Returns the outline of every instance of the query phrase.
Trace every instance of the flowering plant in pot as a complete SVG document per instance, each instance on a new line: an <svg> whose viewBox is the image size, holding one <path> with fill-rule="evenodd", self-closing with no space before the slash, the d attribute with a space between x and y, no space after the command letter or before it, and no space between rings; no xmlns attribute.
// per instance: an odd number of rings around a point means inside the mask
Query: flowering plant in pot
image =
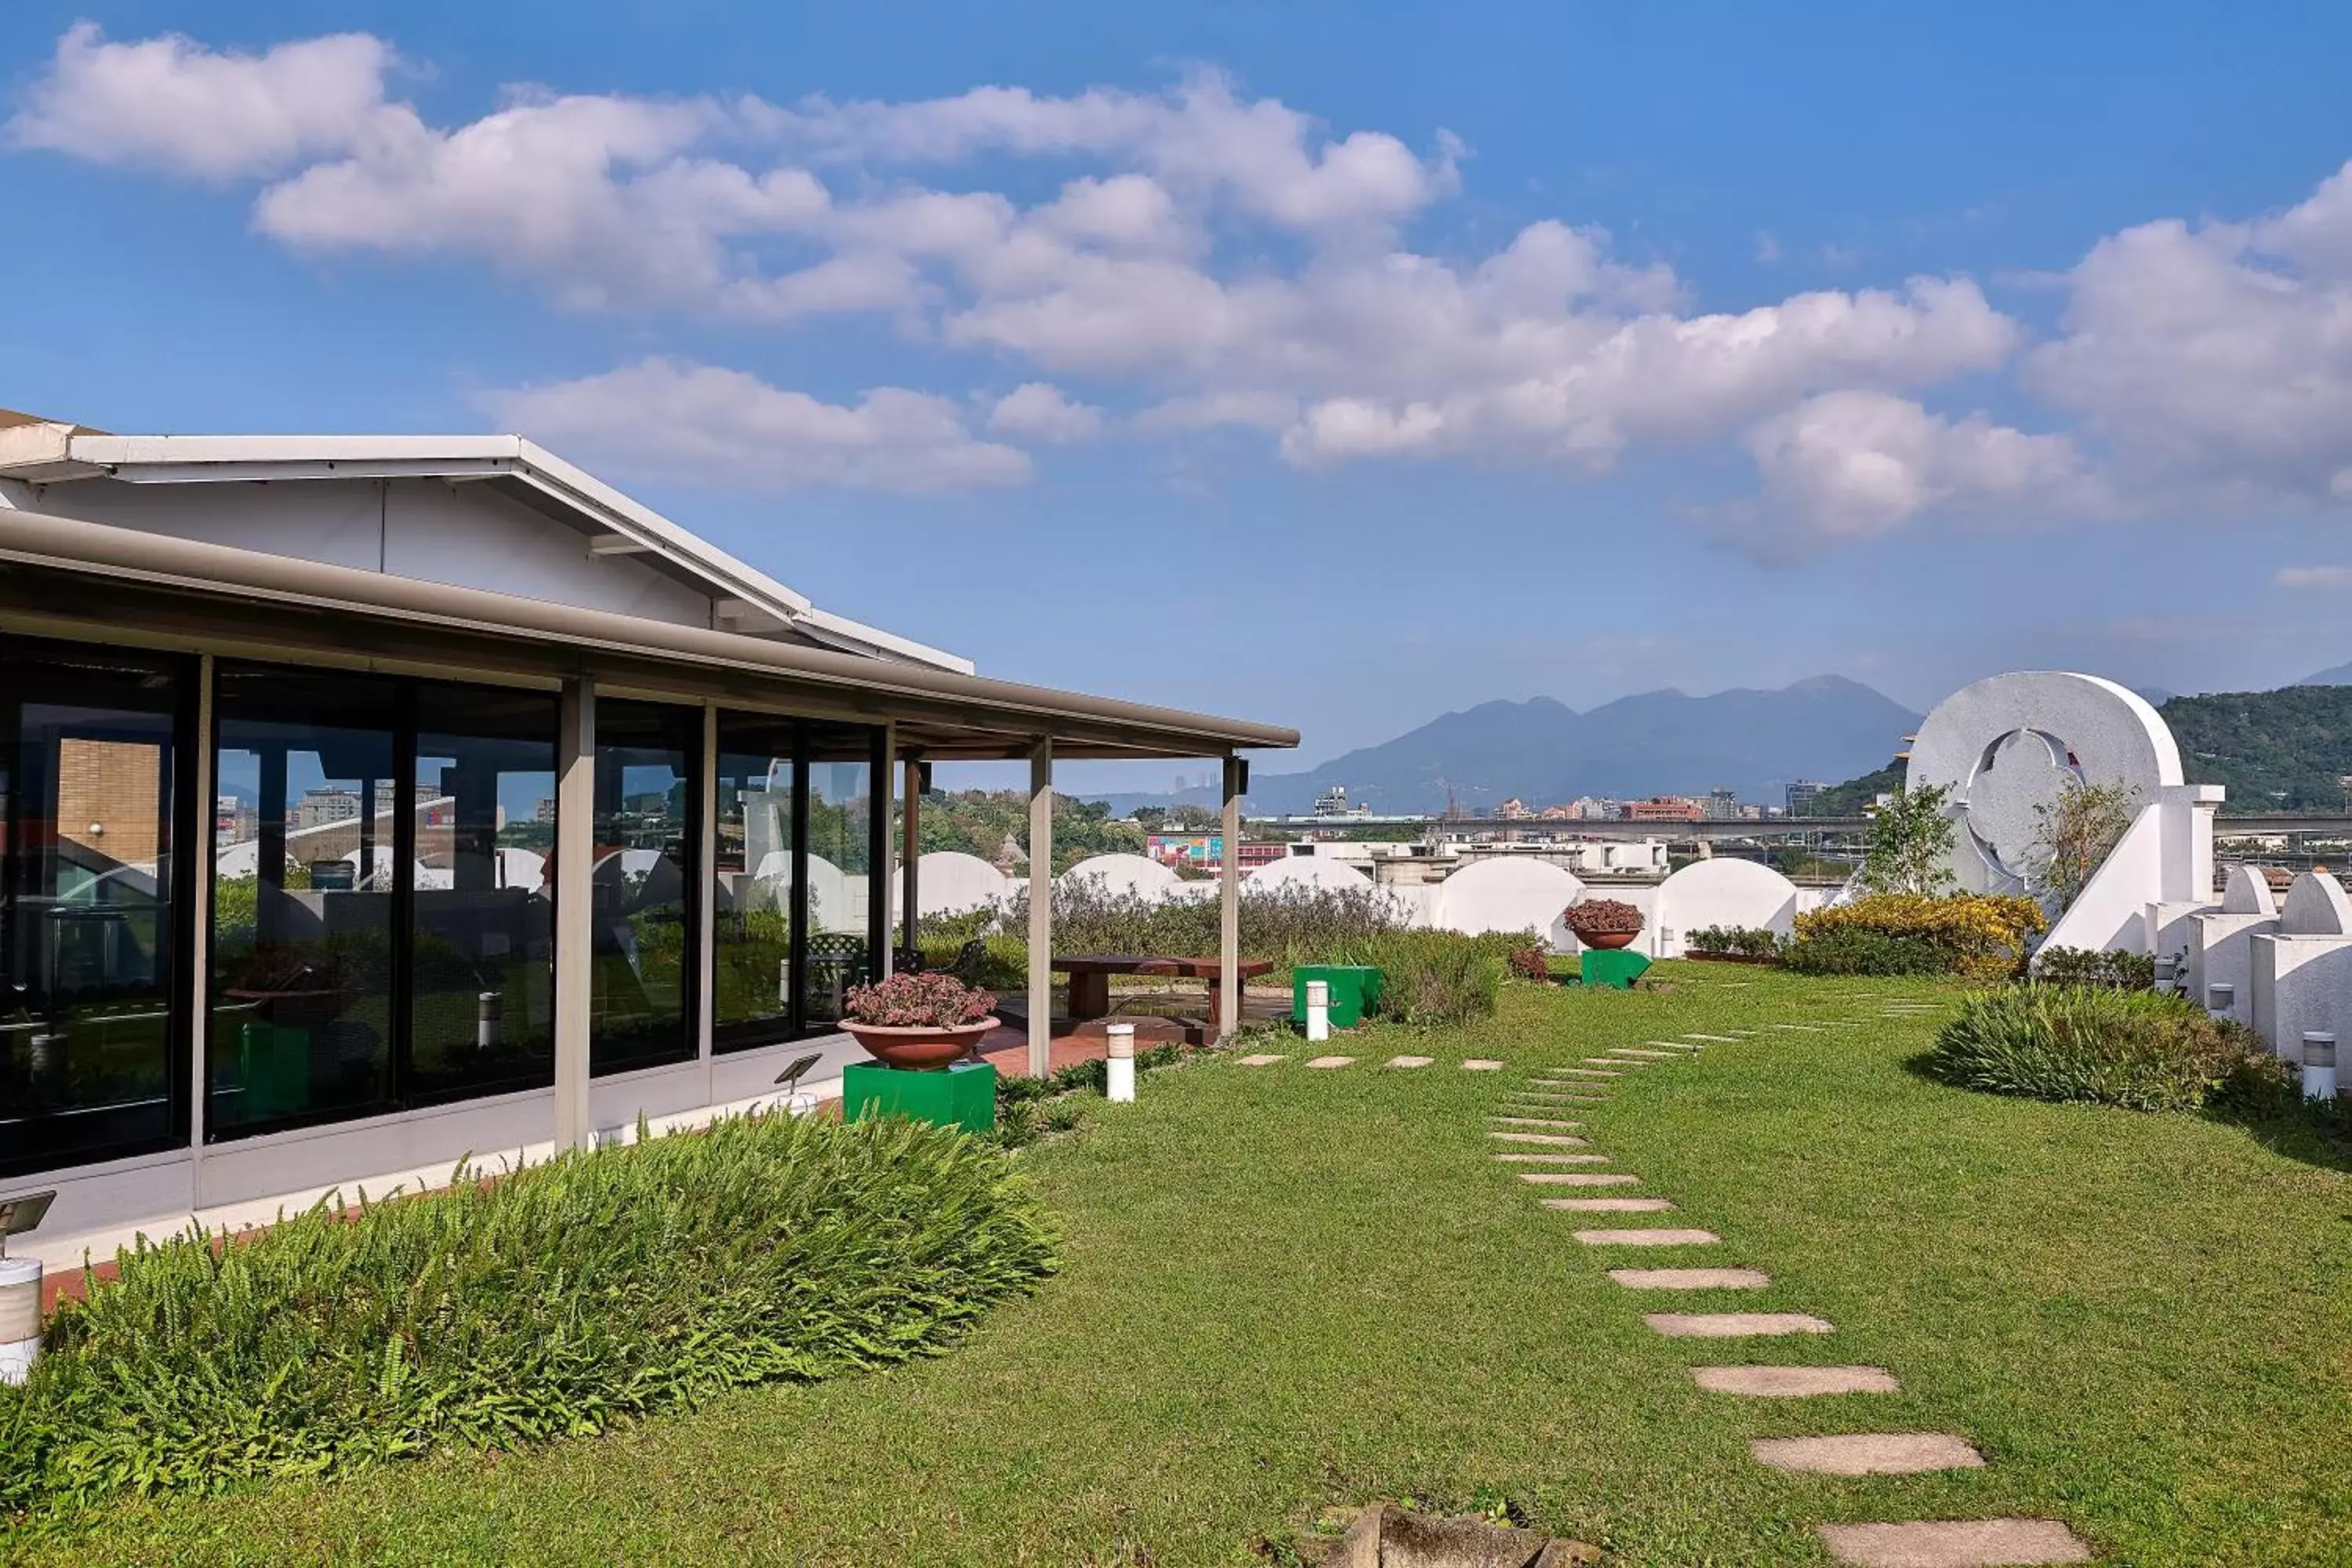
<svg viewBox="0 0 2352 1568"><path fill-rule="evenodd" d="M1000 1023L992 1013L996 997L943 973L897 973L876 984L851 987L845 994L842 1027L875 1058L892 1068L940 1071L955 1061L975 1053L979 1041Z"/></svg>
<svg viewBox="0 0 2352 1568"><path fill-rule="evenodd" d="M1636 907L1622 900L1604 899L1587 899L1575 903L1563 911L1562 920L1580 942L1588 947L1599 949L1621 949L1630 944L1643 928L1643 917Z"/></svg>

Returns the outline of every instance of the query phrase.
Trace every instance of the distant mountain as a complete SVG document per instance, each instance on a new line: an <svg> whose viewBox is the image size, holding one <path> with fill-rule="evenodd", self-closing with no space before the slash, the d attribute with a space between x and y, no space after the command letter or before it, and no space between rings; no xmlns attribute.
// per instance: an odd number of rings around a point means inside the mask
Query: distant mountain
<svg viewBox="0 0 2352 1568"><path fill-rule="evenodd" d="M1788 784L1799 779L1838 780L1882 764L1918 724L1920 716L1853 680L1824 675L1777 690L1735 689L1698 698L1671 689L1630 696L1580 713L1550 698L1490 702L1444 716L1384 743L1353 752L1310 771L1257 775L1247 800L1254 814L1282 815L1311 812L1316 796L1334 784L1345 786L1351 805L1368 805L1378 813L1419 814L1444 810L1450 792L1465 810L1486 813L1515 796L1535 806L1591 795L1702 795L1716 785L1728 785L1745 801L1779 804ZM1208 792L1186 791L1174 796L1109 796L1114 810L1124 812L1140 804L1209 803Z"/></svg>
<svg viewBox="0 0 2352 1568"><path fill-rule="evenodd" d="M2352 686L2352 662L2311 674L2294 684L2304 687L2334 686Z"/></svg>

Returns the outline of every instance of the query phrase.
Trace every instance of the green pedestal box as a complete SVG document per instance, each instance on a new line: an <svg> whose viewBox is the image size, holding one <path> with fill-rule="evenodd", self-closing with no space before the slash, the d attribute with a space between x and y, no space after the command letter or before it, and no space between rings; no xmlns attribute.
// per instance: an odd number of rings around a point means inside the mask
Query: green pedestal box
<svg viewBox="0 0 2352 1568"><path fill-rule="evenodd" d="M1381 993L1382 973L1377 967L1344 965L1306 965L1294 970L1294 1021L1303 1025L1307 1016L1306 986L1309 980L1321 980L1328 985L1329 1022L1333 1027L1350 1028L1359 1026L1374 1008Z"/></svg>
<svg viewBox="0 0 2352 1568"><path fill-rule="evenodd" d="M1580 956L1580 977L1582 984L1630 990L1650 965L1651 961L1640 952L1630 950L1587 949Z"/></svg>
<svg viewBox="0 0 2352 1568"><path fill-rule="evenodd" d="M908 1071L890 1068L877 1063L854 1063L844 1068L844 1120L853 1122L871 1117L897 1116L937 1125L958 1127L969 1131L987 1131L995 1126L997 1072L992 1064L959 1061L944 1071Z"/></svg>

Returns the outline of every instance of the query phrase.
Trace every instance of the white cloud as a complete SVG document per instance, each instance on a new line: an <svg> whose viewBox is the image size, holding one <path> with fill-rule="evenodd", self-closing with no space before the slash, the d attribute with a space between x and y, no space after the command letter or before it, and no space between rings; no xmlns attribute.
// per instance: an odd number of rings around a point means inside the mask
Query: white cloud
<svg viewBox="0 0 2352 1568"><path fill-rule="evenodd" d="M2252 222L2190 225L2173 218L2136 226L2103 239L2069 275L2063 338L2035 350L2024 364L2028 386L2099 434L2153 498L2176 500L2185 494L2325 503L2352 500L2352 163L2283 214Z"/></svg>
<svg viewBox="0 0 2352 1568"><path fill-rule="evenodd" d="M1882 534L1929 509L1979 510L2006 506L2075 512L2100 507L2098 489L2066 436L2029 434L1993 424L1979 413L1956 422L1932 413L1913 401L1880 392L1842 391L1816 396L1757 426L1744 439L1762 475L1766 498L1786 520L1790 536L1759 542L1779 549Z"/></svg>
<svg viewBox="0 0 2352 1568"><path fill-rule="evenodd" d="M995 402L987 421L989 430L1011 437L1058 444L1092 440L1102 429L1103 418L1100 409L1068 399L1058 388L1045 383L1027 383Z"/></svg>
<svg viewBox="0 0 2352 1568"><path fill-rule="evenodd" d="M386 130L402 116L383 98L383 76L395 61L391 47L368 34L341 34L279 45L257 55L212 49L176 34L130 43L108 42L99 26L84 20L64 33L45 74L29 88L7 131L15 145L62 151L103 164L148 166L216 181L273 173L306 157L342 153Z"/></svg>
<svg viewBox="0 0 2352 1568"><path fill-rule="evenodd" d="M704 483L776 490L824 486L916 493L951 492L1018 484L1031 477L1030 458L1018 448L977 439L951 400L898 388L869 390L854 405L829 404L733 370L656 358L593 377L488 394L481 401L500 424L591 464Z"/></svg>
<svg viewBox="0 0 2352 1568"><path fill-rule="evenodd" d="M2282 567L2273 577L2274 584L2284 588L2335 590L2352 588L2352 567L2341 566Z"/></svg>

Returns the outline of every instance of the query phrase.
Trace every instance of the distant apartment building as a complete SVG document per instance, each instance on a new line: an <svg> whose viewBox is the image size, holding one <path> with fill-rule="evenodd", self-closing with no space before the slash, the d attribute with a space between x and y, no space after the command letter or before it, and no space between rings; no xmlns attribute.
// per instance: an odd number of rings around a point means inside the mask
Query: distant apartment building
<svg viewBox="0 0 2352 1568"><path fill-rule="evenodd" d="M1659 795L1625 804L1623 820L1641 822L1696 821L1705 819L1706 810L1701 802L1686 797Z"/></svg>
<svg viewBox="0 0 2352 1568"><path fill-rule="evenodd" d="M1740 807L1736 792L1730 786L1718 784L1709 794L1705 804L1705 816L1710 820L1736 820L1741 816Z"/></svg>
<svg viewBox="0 0 2352 1568"><path fill-rule="evenodd" d="M1820 781L1800 780L1786 785L1786 805L1788 814L1792 816L1813 815L1813 801L1830 787Z"/></svg>
<svg viewBox="0 0 2352 1568"><path fill-rule="evenodd" d="M1315 803L1315 815L1320 816L1346 815L1349 810L1349 799L1345 786L1336 784L1318 795Z"/></svg>
<svg viewBox="0 0 2352 1568"><path fill-rule="evenodd" d="M1569 805L1554 805L1544 807L1537 814L1539 819L1549 821L1570 820L1577 819L1579 815L1574 807Z"/></svg>
<svg viewBox="0 0 2352 1568"><path fill-rule="evenodd" d="M1504 801L1496 810L1495 815L1497 819L1517 821L1529 819L1535 815L1519 797L1514 796Z"/></svg>
<svg viewBox="0 0 2352 1568"><path fill-rule="evenodd" d="M1624 816L1622 804L1612 798L1583 796L1571 803L1567 809L1570 818L1580 820L1620 820Z"/></svg>

